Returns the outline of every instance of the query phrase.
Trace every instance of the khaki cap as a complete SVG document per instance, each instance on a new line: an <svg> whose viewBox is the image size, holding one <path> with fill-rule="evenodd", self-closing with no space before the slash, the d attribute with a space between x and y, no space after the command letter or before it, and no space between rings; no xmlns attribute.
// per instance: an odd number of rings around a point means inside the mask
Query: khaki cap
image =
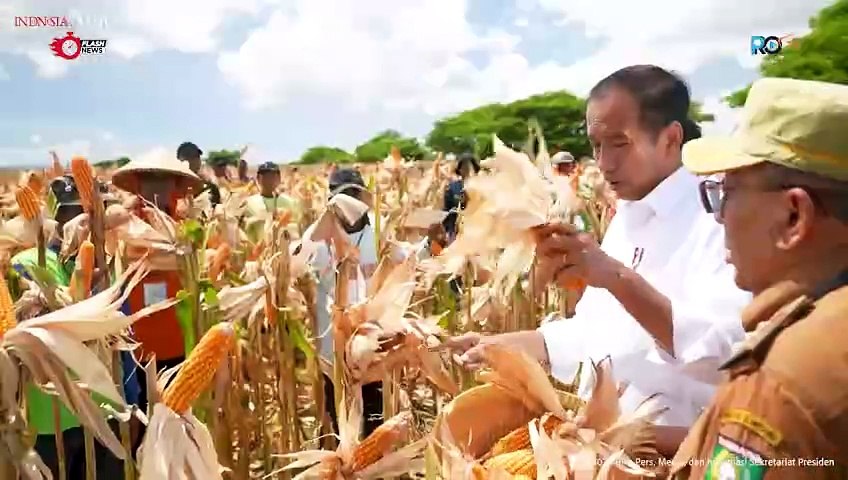
<svg viewBox="0 0 848 480"><path fill-rule="evenodd" d="M700 138L686 143L683 148L683 163L692 172L698 174L712 174L768 162L842 181L848 181L848 86L824 82L776 78L766 78L756 81L752 86L742 112L742 117L736 131L729 137Z"/></svg>
<svg viewBox="0 0 848 480"><path fill-rule="evenodd" d="M180 161L174 157L163 152L155 152L128 163L114 172L112 178L112 184L116 187L138 195L138 182L143 180L144 173L161 173L174 175L178 177L179 181L178 189L187 191L190 187L196 193L200 192L203 185L203 180L190 170L187 163Z"/></svg>

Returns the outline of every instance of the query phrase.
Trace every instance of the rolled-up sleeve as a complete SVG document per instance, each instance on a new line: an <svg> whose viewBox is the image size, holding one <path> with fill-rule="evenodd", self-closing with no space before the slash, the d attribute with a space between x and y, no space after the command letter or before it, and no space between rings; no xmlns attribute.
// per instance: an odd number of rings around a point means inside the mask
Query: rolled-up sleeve
<svg viewBox="0 0 848 480"><path fill-rule="evenodd" d="M570 318L550 318L537 329L543 336L550 363L552 375L560 381L566 383L574 382L580 363L587 357L587 352L584 346L589 339L588 329L586 327L586 320L578 316Z"/></svg>

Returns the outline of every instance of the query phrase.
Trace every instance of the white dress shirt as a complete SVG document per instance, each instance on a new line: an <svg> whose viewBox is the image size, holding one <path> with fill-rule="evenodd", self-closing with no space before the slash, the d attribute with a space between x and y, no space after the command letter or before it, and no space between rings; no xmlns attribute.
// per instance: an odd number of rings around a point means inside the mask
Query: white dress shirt
<svg viewBox="0 0 848 480"><path fill-rule="evenodd" d="M720 379L718 367L730 355L732 345L744 337L740 316L741 309L751 300L751 295L737 288L734 281L734 268L725 261L724 229L701 206L698 189L699 178L681 167L640 201L618 201L616 213L600 246L609 256L631 267L672 302L674 358L660 347L609 291L588 287L577 305L575 317L545 323L538 329L544 336L554 376L565 382L573 382L580 361L584 362L578 394L587 399L590 394L593 380L590 361L597 363L607 356L611 357L615 379L628 385L621 399L623 411L631 412L650 395L660 394L658 401L669 410L656 423L675 426L690 426L710 400Z"/></svg>

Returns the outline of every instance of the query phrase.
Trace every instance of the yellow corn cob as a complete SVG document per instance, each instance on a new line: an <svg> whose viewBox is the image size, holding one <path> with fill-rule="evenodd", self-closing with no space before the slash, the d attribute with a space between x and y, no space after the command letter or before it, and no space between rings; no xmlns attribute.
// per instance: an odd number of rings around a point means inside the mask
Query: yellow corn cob
<svg viewBox="0 0 848 480"><path fill-rule="evenodd" d="M373 464L394 448L395 444L406 437L408 427L412 420L412 416L409 412L405 412L390 419L377 428L354 449L351 470L355 472L359 471Z"/></svg>
<svg viewBox="0 0 848 480"><path fill-rule="evenodd" d="M86 240L81 243L77 256L75 268L70 281L72 296L76 302L86 298L90 295L93 276L95 258L95 248L92 242Z"/></svg>
<svg viewBox="0 0 848 480"><path fill-rule="evenodd" d="M16 319L14 306L8 286L4 275L0 275L0 338L11 329L15 327L16 323Z"/></svg>
<svg viewBox="0 0 848 480"><path fill-rule="evenodd" d="M42 192L44 187L43 180L42 176L35 172L31 172L28 177L27 181L27 185L39 196Z"/></svg>
<svg viewBox="0 0 848 480"><path fill-rule="evenodd" d="M93 204L93 196L95 184L91 167L85 157L79 156L74 156L71 161L71 170L80 198L80 202L85 211L90 211Z"/></svg>
<svg viewBox="0 0 848 480"><path fill-rule="evenodd" d="M526 449L531 447L528 425L524 425L517 428L497 441L485 458L492 457L519 450ZM543 423L543 427L546 433L550 435L553 430L563 423L557 416L549 415Z"/></svg>
<svg viewBox="0 0 848 480"><path fill-rule="evenodd" d="M483 464L486 469L493 469L497 468L505 471L510 474L515 475L521 474L530 476L535 478L537 473L537 468L534 456L533 451L529 449L524 449L516 451L502 454L493 457Z"/></svg>
<svg viewBox="0 0 848 480"><path fill-rule="evenodd" d="M163 403L176 413L181 414L188 410L192 404L208 386L214 376L219 365L232 349L235 342L235 333L232 325L228 322L223 322L215 325L207 331L192 351L177 374L163 394Z"/></svg>
<svg viewBox="0 0 848 480"><path fill-rule="evenodd" d="M38 198L34 191L28 186L22 186L16 192L16 201L20 210L21 216L28 220L32 220L38 216L40 210L40 206Z"/></svg>

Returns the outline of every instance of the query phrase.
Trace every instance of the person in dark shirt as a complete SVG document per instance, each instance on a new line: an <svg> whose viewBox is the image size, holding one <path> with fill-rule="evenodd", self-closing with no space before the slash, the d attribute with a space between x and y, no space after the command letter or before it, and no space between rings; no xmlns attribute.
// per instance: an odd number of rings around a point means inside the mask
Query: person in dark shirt
<svg viewBox="0 0 848 480"><path fill-rule="evenodd" d="M457 228L458 212L464 209L466 202L464 186L465 180L473 174L479 173L480 167L479 163L475 157L469 153L465 153L460 156L457 162L455 173L459 178L450 183L444 193L443 206L444 211L450 212L444 220L443 224L448 235L449 241L453 241L457 233Z"/></svg>
<svg viewBox="0 0 848 480"><path fill-rule="evenodd" d="M177 148L177 158L181 161L189 162L189 168L196 174L202 178L203 182L202 191L196 193L199 194L209 190L210 196L210 200L213 206L221 203L221 195L218 186L214 183L203 177L200 173L200 169L202 165L201 157L203 153L201 149L193 143L189 142L184 142Z"/></svg>

